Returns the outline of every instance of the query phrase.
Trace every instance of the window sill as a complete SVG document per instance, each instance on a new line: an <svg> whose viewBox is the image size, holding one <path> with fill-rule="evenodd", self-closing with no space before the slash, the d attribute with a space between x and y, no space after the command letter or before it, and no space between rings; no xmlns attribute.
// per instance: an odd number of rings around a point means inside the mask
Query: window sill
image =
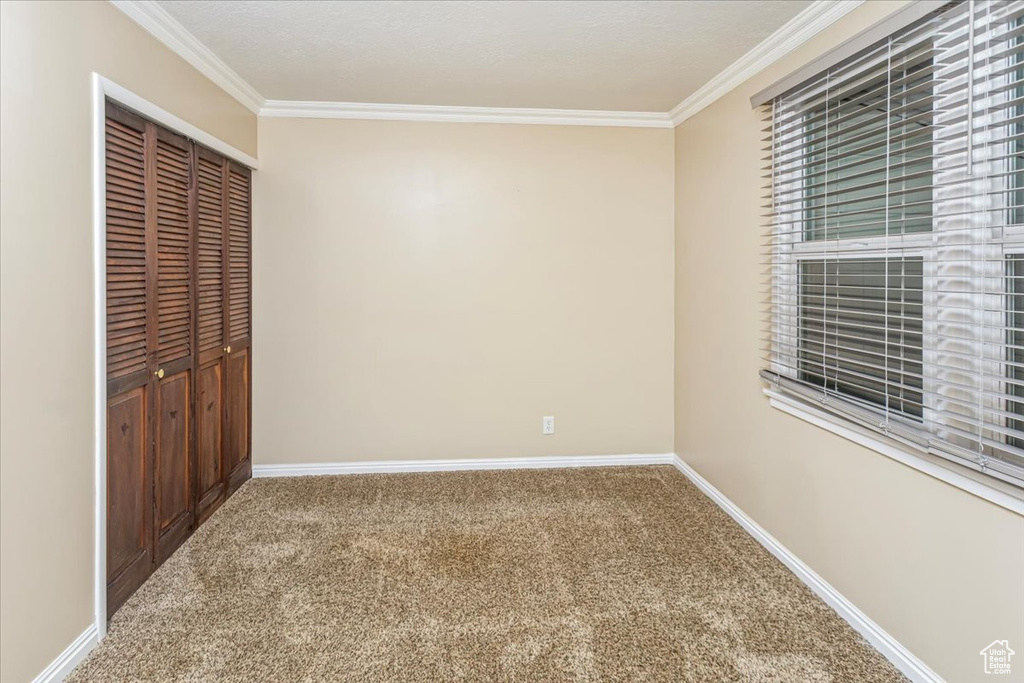
<svg viewBox="0 0 1024 683"><path fill-rule="evenodd" d="M771 406L868 448L908 466L1024 517L1024 491L1011 485L989 479L983 475L940 458L923 452L916 452L893 440L889 440L800 400L765 388L763 393L768 397Z"/></svg>

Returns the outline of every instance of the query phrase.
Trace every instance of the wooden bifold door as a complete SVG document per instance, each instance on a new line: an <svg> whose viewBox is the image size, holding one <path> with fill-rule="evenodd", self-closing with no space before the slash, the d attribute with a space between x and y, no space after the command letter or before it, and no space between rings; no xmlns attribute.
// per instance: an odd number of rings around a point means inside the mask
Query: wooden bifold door
<svg viewBox="0 0 1024 683"><path fill-rule="evenodd" d="M106 111L107 464L107 617L113 614L143 581L251 474L250 445L251 377L250 171L189 140L108 102Z"/></svg>

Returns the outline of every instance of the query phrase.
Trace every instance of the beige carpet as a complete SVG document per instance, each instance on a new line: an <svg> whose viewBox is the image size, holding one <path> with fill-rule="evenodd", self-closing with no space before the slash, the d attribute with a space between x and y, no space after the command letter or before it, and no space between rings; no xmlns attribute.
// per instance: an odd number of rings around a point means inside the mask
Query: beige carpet
<svg viewBox="0 0 1024 683"><path fill-rule="evenodd" d="M253 480L244 486L113 616L108 637L71 676L69 681L532 681L902 681L900 674L798 580L671 466L652 467L371 475Z"/></svg>

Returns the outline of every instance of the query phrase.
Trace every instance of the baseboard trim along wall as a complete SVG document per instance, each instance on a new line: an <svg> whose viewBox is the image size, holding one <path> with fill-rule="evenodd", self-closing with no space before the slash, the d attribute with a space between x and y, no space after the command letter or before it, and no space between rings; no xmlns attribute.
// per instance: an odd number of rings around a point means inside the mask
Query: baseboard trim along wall
<svg viewBox="0 0 1024 683"><path fill-rule="evenodd" d="M935 672L877 624L745 513L723 494L677 456L673 456L673 465L710 498L773 555L785 565L817 595L833 609L909 679L918 683L940 683L944 680Z"/></svg>
<svg viewBox="0 0 1024 683"><path fill-rule="evenodd" d="M656 454L550 456L510 458L366 461L280 465L253 465L253 478L319 475L339 475L354 474L477 470L555 468L609 466L631 466L673 463L674 453Z"/></svg>
<svg viewBox="0 0 1024 683"><path fill-rule="evenodd" d="M92 624L80 635L44 670L34 679L32 683L59 683L85 658L98 643L98 634L95 624Z"/></svg>

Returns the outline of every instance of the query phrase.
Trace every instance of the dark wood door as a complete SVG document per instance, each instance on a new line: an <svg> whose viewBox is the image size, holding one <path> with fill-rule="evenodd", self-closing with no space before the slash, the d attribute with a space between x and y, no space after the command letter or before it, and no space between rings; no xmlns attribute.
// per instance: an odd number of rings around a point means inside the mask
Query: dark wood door
<svg viewBox="0 0 1024 683"><path fill-rule="evenodd" d="M149 381L109 398L107 406L107 550L106 554L108 591L107 606L108 615L113 614L150 574L153 560L152 530L150 495L152 485L151 450L148 443Z"/></svg>
<svg viewBox="0 0 1024 683"><path fill-rule="evenodd" d="M228 338L226 384L226 413L227 485L229 495L251 476L251 238L250 170L228 161L226 168L227 222L228 228L224 243L227 255L226 324Z"/></svg>
<svg viewBox="0 0 1024 683"><path fill-rule="evenodd" d="M191 181L191 142L108 102L106 113L107 360L107 555L108 615L113 614L146 578L185 539L194 525L193 476L193 333Z"/></svg>
<svg viewBox="0 0 1024 683"><path fill-rule="evenodd" d="M249 445L250 423L249 417L250 409L250 375L249 348L238 350L232 347L228 363L228 387L227 394L228 428L227 439L228 445L229 491L233 492L251 476Z"/></svg>
<svg viewBox="0 0 1024 683"><path fill-rule="evenodd" d="M155 281L156 318L154 322L157 333L156 342L155 443L155 561L157 566L180 545L194 525L194 504L192 488L193 402L193 358L192 233L190 207L191 163L191 145L188 140L150 123L155 140L154 167L156 269L150 275Z"/></svg>
<svg viewBox="0 0 1024 683"><path fill-rule="evenodd" d="M225 295L227 284L225 254L225 159L206 149L196 146L194 156L196 163L196 224L197 254L198 402L197 416L198 438L197 508L200 522L206 519L225 499L226 491L224 456L225 450L225 358L227 353Z"/></svg>
<svg viewBox="0 0 1024 683"><path fill-rule="evenodd" d="M107 550L108 613L115 611L151 572L154 555L152 509L154 384L151 367L155 359L155 334L148 322L155 315L151 271L155 266L155 251L151 236L155 216L151 200L154 171L149 154L154 142L147 121L109 105L106 120L106 155L107 381Z"/></svg>

